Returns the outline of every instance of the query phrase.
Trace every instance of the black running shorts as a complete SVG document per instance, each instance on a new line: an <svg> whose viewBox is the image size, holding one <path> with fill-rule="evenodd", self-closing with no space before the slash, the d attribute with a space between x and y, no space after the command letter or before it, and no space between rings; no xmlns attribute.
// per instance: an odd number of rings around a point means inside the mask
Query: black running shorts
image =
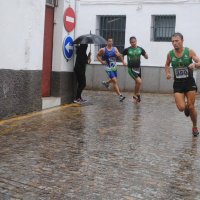
<svg viewBox="0 0 200 200"><path fill-rule="evenodd" d="M129 74L134 80L139 77L141 78L141 67L138 74L136 71L135 72L133 68L128 68L128 72Z"/></svg>
<svg viewBox="0 0 200 200"><path fill-rule="evenodd" d="M174 92L175 93L186 93L190 91L197 91L197 86L193 77L191 77L186 79L180 80L182 79L178 80L176 79L174 82L173 86Z"/></svg>

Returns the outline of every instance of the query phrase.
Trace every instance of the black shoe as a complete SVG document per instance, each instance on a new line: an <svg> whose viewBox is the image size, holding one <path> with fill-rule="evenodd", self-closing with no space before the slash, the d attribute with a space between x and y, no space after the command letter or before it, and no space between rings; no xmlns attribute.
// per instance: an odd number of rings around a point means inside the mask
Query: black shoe
<svg viewBox="0 0 200 200"><path fill-rule="evenodd" d="M186 106L184 112L185 116L188 117L190 116L190 111L188 107L189 106Z"/></svg>
<svg viewBox="0 0 200 200"><path fill-rule="evenodd" d="M81 97L80 102L81 103L86 103L88 101L86 99L82 99Z"/></svg>
<svg viewBox="0 0 200 200"><path fill-rule="evenodd" d="M198 131L197 127L193 127L192 129L192 133L194 137L197 137L199 135L199 131Z"/></svg>
<svg viewBox="0 0 200 200"><path fill-rule="evenodd" d="M75 103L81 104L79 103L81 103L81 99L79 98L72 101Z"/></svg>
<svg viewBox="0 0 200 200"><path fill-rule="evenodd" d="M136 95L137 97L137 101L140 102L141 102L141 96L140 95Z"/></svg>
<svg viewBox="0 0 200 200"><path fill-rule="evenodd" d="M121 102L126 98L122 95L119 96L119 101Z"/></svg>
<svg viewBox="0 0 200 200"><path fill-rule="evenodd" d="M135 95L133 95L133 102L137 103L138 101L138 97Z"/></svg>
<svg viewBox="0 0 200 200"><path fill-rule="evenodd" d="M105 81L102 81L102 85L104 85L108 90L109 88L109 83Z"/></svg>

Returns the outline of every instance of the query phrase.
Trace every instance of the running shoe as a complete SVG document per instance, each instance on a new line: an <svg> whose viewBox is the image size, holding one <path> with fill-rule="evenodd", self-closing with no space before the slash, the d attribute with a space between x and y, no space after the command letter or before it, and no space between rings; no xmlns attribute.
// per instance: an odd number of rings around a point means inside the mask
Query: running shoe
<svg viewBox="0 0 200 200"><path fill-rule="evenodd" d="M197 127L193 127L192 129L192 133L194 137L197 137L199 134L198 128Z"/></svg>
<svg viewBox="0 0 200 200"><path fill-rule="evenodd" d="M139 98L135 95L133 95L133 102L137 102L135 103L139 102L138 99Z"/></svg>
<svg viewBox="0 0 200 200"><path fill-rule="evenodd" d="M109 86L109 83L105 81L102 81L102 85L104 85L108 90Z"/></svg>
<svg viewBox="0 0 200 200"><path fill-rule="evenodd" d="M140 95L136 95L138 99L136 100L139 102L141 102L141 96Z"/></svg>
<svg viewBox="0 0 200 200"><path fill-rule="evenodd" d="M86 99L82 99L81 97L80 102L81 103L86 103L88 101Z"/></svg>
<svg viewBox="0 0 200 200"><path fill-rule="evenodd" d="M125 98L125 96L121 95L119 97L119 101L122 102Z"/></svg>
<svg viewBox="0 0 200 200"><path fill-rule="evenodd" d="M77 103L81 103L81 99L79 98L77 99L76 99L72 102Z"/></svg>
<svg viewBox="0 0 200 200"><path fill-rule="evenodd" d="M187 118L190 114L190 112L188 106L186 106L184 112L184 113Z"/></svg>

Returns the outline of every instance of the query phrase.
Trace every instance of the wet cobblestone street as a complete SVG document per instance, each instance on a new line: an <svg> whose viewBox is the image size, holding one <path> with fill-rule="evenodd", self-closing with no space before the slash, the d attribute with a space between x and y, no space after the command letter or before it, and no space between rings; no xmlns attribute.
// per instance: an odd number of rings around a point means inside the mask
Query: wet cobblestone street
<svg viewBox="0 0 200 200"><path fill-rule="evenodd" d="M194 138L191 132L191 121L177 110L172 95L150 94L142 94L142 102L138 104L131 103L131 93L125 93L126 99L121 103L113 92L106 92L84 91L83 96L90 101L86 104L81 106L77 105L67 105L0 122L0 200L99 200L200 200L200 137ZM197 96L197 109L200 115L200 105L199 96ZM200 128L200 119L198 123Z"/></svg>

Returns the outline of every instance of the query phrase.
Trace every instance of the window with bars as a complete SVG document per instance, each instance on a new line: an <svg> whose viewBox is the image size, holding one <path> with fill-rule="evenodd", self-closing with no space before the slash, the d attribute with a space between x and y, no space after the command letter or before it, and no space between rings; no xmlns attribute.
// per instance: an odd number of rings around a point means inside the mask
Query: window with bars
<svg viewBox="0 0 200 200"><path fill-rule="evenodd" d="M46 0L46 5L51 6L53 7L57 5L57 0Z"/></svg>
<svg viewBox="0 0 200 200"><path fill-rule="evenodd" d="M112 37L113 39L114 46L118 48L119 52L123 53L122 52L124 48L125 42L125 34L126 20L126 16L118 15L114 15L110 16L97 16L98 27L96 31L98 35L102 36L103 37L107 40L108 37ZM96 51L99 51L97 50L103 46L96 46Z"/></svg>
<svg viewBox="0 0 200 200"><path fill-rule="evenodd" d="M172 35L175 31L176 17L175 15L153 15L152 18L151 36L151 40L154 41L167 41L165 42L171 41L171 37Z"/></svg>

